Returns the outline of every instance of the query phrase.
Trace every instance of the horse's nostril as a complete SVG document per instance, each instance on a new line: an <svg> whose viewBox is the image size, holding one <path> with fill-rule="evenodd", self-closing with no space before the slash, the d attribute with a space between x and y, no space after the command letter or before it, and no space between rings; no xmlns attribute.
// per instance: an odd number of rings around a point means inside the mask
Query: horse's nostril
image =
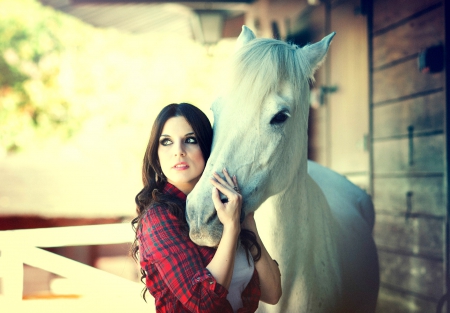
<svg viewBox="0 0 450 313"><path fill-rule="evenodd" d="M214 210L213 214L208 217L206 221L206 224L209 224L214 221L217 217L217 212Z"/></svg>

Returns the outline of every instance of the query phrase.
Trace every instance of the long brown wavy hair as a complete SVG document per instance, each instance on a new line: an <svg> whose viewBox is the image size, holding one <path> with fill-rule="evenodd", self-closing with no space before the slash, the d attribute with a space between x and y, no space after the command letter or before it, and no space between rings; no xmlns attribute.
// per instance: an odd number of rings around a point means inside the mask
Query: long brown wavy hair
<svg viewBox="0 0 450 313"><path fill-rule="evenodd" d="M212 142L213 133L211 125L206 115L198 108L188 103L172 104L165 106L155 119L143 160L142 173L143 188L135 197L137 217L134 218L131 223L135 234L135 238L131 248L131 256L139 263L139 242L137 236L137 231L141 225L141 220L147 210L154 205L161 205L165 207L175 216L181 221L184 226L184 232L188 239L188 226L185 216L185 203L174 196L163 193L164 186L167 182L166 178L162 172L158 156L159 140L165 123L172 117L184 117L193 129L204 159L206 163L210 155ZM254 261L258 261L261 255L261 248L256 239L256 235L251 231L242 228L240 235L240 240L247 252L253 247L258 251L253 257ZM145 279L146 275L145 270L141 268L141 280L145 285ZM147 289L144 287L143 294L144 301Z"/></svg>

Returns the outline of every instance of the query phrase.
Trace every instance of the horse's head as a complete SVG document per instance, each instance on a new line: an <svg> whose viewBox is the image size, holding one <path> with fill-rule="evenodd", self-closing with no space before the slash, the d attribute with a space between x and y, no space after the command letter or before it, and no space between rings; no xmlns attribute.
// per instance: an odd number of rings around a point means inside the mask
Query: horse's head
<svg viewBox="0 0 450 313"><path fill-rule="evenodd" d="M232 61L231 72L223 95L212 106L214 117L214 135L212 152L201 178L192 192L188 195L187 208L187 219L189 224L191 240L200 245L217 246L222 234L222 226L217 217L211 197L212 184L208 181L214 171L219 173L225 166L228 172L237 176L244 202L242 209L247 214L256 210L267 198L284 190L294 179L298 179L299 170L303 168L306 176L307 128L309 97L309 83L315 70L325 57L329 45L334 34L329 35L319 42L302 48L274 39L255 39L253 32L244 26L237 42L238 47Z"/></svg>

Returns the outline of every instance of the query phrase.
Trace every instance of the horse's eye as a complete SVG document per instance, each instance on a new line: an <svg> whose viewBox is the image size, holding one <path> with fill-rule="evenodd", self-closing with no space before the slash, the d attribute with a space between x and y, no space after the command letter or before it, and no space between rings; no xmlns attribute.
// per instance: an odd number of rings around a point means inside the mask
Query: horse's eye
<svg viewBox="0 0 450 313"><path fill-rule="evenodd" d="M282 112L279 112L271 119L270 124L273 125L284 123L290 116L290 114L289 113L285 111L280 111Z"/></svg>

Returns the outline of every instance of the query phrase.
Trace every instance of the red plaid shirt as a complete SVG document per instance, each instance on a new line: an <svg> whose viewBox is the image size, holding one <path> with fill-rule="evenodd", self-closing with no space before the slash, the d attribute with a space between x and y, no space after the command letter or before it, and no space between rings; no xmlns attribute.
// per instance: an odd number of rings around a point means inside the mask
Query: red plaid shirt
<svg viewBox="0 0 450 313"><path fill-rule="evenodd" d="M146 272L146 286L155 299L156 311L160 313L172 312L233 313L232 307L226 298L228 293L227 289L218 283L206 268L215 253L215 249L196 245L183 232L182 223L163 206L152 205L142 218L142 225L138 230L140 265ZM238 309L238 313L244 313L255 312L258 306L261 292L260 291L258 274L255 269L253 276L242 294L243 308ZM187 196L171 184L167 183L164 189L164 193L173 195L185 201Z"/></svg>

